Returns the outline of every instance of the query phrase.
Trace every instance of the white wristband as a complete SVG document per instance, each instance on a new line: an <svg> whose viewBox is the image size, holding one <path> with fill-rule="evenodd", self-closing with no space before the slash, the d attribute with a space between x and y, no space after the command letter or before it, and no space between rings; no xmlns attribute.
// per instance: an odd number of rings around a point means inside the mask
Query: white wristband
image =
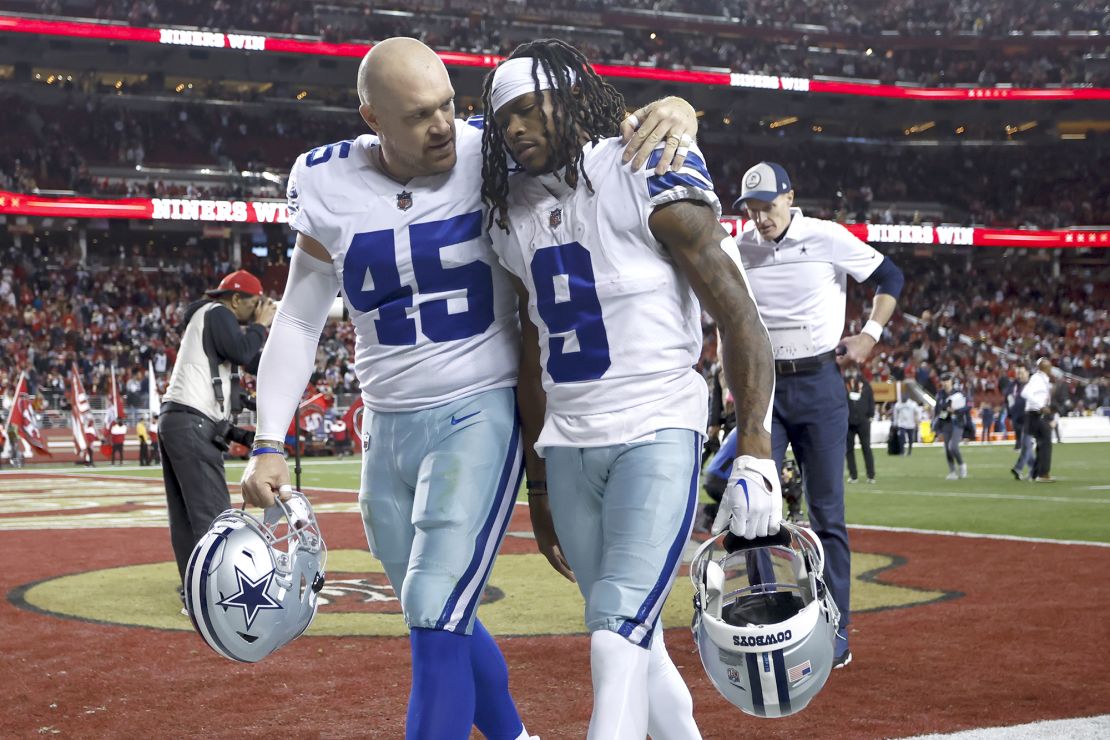
<svg viewBox="0 0 1110 740"><path fill-rule="evenodd" d="M883 326L874 320L868 320L863 327L860 334L865 334L873 338L878 343L881 339L883 328Z"/></svg>

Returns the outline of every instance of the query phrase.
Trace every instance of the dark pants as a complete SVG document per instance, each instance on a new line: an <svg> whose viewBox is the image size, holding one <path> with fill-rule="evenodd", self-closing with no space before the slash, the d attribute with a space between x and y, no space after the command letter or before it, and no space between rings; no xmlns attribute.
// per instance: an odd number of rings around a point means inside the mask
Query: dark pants
<svg viewBox="0 0 1110 740"><path fill-rule="evenodd" d="M874 459L870 443L870 420L862 424L849 424L847 434L846 458L849 476L853 480L857 480L858 474L854 450L854 441L857 436L861 446L866 472L868 479L875 479Z"/></svg>
<svg viewBox="0 0 1110 740"><path fill-rule="evenodd" d="M140 440L139 461L141 466L146 466L150 464L150 446L145 438L141 438Z"/></svg>
<svg viewBox="0 0 1110 740"><path fill-rule="evenodd" d="M213 421L188 413L176 411L164 413L160 418L159 438L169 520L171 542L179 572L183 583L189 558L195 545L205 534L216 517L230 506L230 498L226 482L222 452L211 441L215 428Z"/></svg>
<svg viewBox="0 0 1110 740"><path fill-rule="evenodd" d="M1022 446L1022 441L1025 431L1026 420L1027 416L1023 416L1017 417L1011 416L1011 421L1015 436L1015 450L1020 450Z"/></svg>
<svg viewBox="0 0 1110 740"><path fill-rule="evenodd" d="M123 443L113 443L111 449L111 464L115 464L117 457L117 452L120 464L122 465L124 460L124 448Z"/></svg>
<svg viewBox="0 0 1110 740"><path fill-rule="evenodd" d="M1033 479L1050 476L1053 438L1053 431L1050 425L1040 413L1031 413L1026 415L1025 433L1032 436L1036 444L1036 451L1032 474Z"/></svg>
<svg viewBox="0 0 1110 740"><path fill-rule="evenodd" d="M802 473L811 527L821 540L825 553L825 581L841 613L841 628L837 638L836 655L847 649L846 627L850 620L850 555L845 517L844 486L844 446L848 428L848 409L843 380L836 365L831 362L813 373L794 375L777 375L772 432L773 453L777 467L781 471L787 446L791 445Z"/></svg>
<svg viewBox="0 0 1110 740"><path fill-rule="evenodd" d="M908 456L912 454L912 448L913 444L916 440L917 434L917 428L898 428L897 431L902 439L902 454Z"/></svg>

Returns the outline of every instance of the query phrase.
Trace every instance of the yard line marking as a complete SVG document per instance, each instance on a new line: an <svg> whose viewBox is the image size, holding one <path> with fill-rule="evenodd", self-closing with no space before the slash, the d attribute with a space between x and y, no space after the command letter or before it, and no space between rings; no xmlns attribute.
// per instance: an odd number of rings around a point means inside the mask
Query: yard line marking
<svg viewBox="0 0 1110 740"><path fill-rule="evenodd" d="M1067 503L1087 503L1110 504L1110 498L1089 498L1091 499L1051 496L1037 496L1014 494L1001 494L958 492L904 492L883 491L879 489L854 489L851 493L871 494L885 497L892 496L945 497L954 498L976 498L1000 500L1010 500Z"/></svg>
<svg viewBox="0 0 1110 740"><path fill-rule="evenodd" d="M946 536L974 539L987 539L1034 543L1069 545L1079 545L1110 548L1110 543L1106 542L1071 540L1029 537L1012 535L976 533L971 532L949 531L875 525L850 524L848 528L865 530Z"/></svg>
<svg viewBox="0 0 1110 740"><path fill-rule="evenodd" d="M1013 726L976 729L941 734L916 735L906 740L1003 740L1015 738L1085 738L1106 737L1110 730L1110 714L1090 717L1036 722Z"/></svg>

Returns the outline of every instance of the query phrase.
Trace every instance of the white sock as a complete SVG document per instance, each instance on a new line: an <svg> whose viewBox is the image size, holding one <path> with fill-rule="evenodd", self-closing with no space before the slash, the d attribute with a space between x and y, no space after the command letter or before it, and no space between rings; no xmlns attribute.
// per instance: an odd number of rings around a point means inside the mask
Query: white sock
<svg viewBox="0 0 1110 740"><path fill-rule="evenodd" d="M661 620L656 625L650 650L648 678L649 704L649 719L648 732L653 740L702 740L692 714L693 708L691 695L678 670L671 659L665 645Z"/></svg>
<svg viewBox="0 0 1110 740"><path fill-rule="evenodd" d="M647 734L648 722L648 679L649 651L639 647L616 633L608 630L598 630L591 634L591 666L594 700L587 740L644 740Z"/></svg>

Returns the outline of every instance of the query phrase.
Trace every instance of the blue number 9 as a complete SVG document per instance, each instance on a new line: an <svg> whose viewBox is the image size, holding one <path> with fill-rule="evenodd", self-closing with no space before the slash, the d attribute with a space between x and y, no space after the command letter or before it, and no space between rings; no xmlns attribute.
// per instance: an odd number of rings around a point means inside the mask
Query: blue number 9
<svg viewBox="0 0 1110 740"><path fill-rule="evenodd" d="M589 251L577 242L538 249L531 263L538 313L552 335L574 332L578 345L578 350L566 351L566 338L551 336L549 342L548 373L555 382L576 382L601 378L611 365L608 342Z"/></svg>

